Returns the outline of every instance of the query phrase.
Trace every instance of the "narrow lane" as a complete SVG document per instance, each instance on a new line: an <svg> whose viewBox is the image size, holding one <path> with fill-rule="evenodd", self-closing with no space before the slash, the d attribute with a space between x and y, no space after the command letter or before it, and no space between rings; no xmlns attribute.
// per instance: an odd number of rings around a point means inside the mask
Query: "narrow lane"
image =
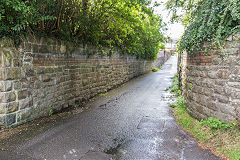
<svg viewBox="0 0 240 160"><path fill-rule="evenodd" d="M177 54L166 63L160 71L146 75L131 81L119 88L109 92L107 96L98 98L97 100L86 105L90 109L79 114L74 115L73 117L63 122L58 124L25 142L19 144L15 144L11 147L11 151L0 152L0 160L18 159L49 160L105 160L109 159L124 160L186 160L217 160L218 158L208 151L198 147L196 141L178 126L172 114L172 110L167 104L169 101L168 94L164 90L172 85L172 78L175 74L177 69Z"/></svg>

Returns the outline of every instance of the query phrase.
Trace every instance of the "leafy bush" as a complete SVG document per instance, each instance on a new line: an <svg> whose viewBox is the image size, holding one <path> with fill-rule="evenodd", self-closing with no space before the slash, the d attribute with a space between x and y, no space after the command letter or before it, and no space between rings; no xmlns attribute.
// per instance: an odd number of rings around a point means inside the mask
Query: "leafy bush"
<svg viewBox="0 0 240 160"><path fill-rule="evenodd" d="M52 20L55 18L52 16L47 16L36 14L38 13L37 6L35 9L32 5L28 5L31 3L27 1L15 0L1 0L0 3L0 38L4 37L4 36L13 38L17 44L18 43L19 43L20 36L26 34L26 30L29 26L31 24L33 25L45 20ZM36 0L31 1L35 3Z"/></svg>
<svg viewBox="0 0 240 160"><path fill-rule="evenodd" d="M200 122L201 124L202 125L210 127L212 129L224 129L233 127L233 124L229 124L223 121L218 120L220 119L210 117L209 119L205 120L203 120Z"/></svg>
<svg viewBox="0 0 240 160"><path fill-rule="evenodd" d="M14 37L15 41L19 41L21 35L32 34L36 34L42 36L52 36L59 39L71 41L78 43L90 43L99 46L107 46L111 48L115 47L122 51L125 54L135 55L139 58L150 59L155 59L159 49L164 47L162 45L163 37L161 31L162 25L162 21L161 17L153 14L153 9L147 6L151 3L147 0L80 0L2 0L0 2L0 38L5 36Z"/></svg>
<svg viewBox="0 0 240 160"><path fill-rule="evenodd" d="M173 103L169 103L169 106L175 108L175 107L186 108L186 104L185 100L183 96L178 96L177 100L175 100L177 101Z"/></svg>
<svg viewBox="0 0 240 160"><path fill-rule="evenodd" d="M160 70L160 69L155 67L155 68L152 69L153 72L156 72Z"/></svg>
<svg viewBox="0 0 240 160"><path fill-rule="evenodd" d="M173 84L170 88L170 92L174 93L178 96L180 96L182 94L180 89L179 84L178 74L176 74L173 78Z"/></svg>
<svg viewBox="0 0 240 160"><path fill-rule="evenodd" d="M173 85L169 88L171 93L174 93L177 97L177 98L176 102L172 103L169 103L170 106L174 108L176 107L185 108L186 108L186 103L184 97L182 95L181 88L180 90L179 83L178 74L176 74L173 78Z"/></svg>

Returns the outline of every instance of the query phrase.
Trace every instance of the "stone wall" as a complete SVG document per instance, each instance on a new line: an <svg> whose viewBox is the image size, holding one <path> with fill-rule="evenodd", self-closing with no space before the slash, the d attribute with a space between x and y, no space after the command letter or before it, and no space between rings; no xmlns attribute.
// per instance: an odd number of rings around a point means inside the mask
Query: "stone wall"
<svg viewBox="0 0 240 160"><path fill-rule="evenodd" d="M237 41L230 37L227 42L223 51L223 52L213 50L206 54L200 52L193 55L195 56L191 56L184 53L182 57L182 84L183 94L185 97L187 104L187 108L190 114L199 119L204 119L210 117L214 117L224 121L240 121L240 54L240 41ZM219 56L219 52L224 54L227 56Z"/></svg>
<svg viewBox="0 0 240 160"><path fill-rule="evenodd" d="M18 48L14 48L13 41L6 39L0 42L0 125L11 126L17 125L36 118L49 115L50 110L58 111L62 109L76 104L80 104L88 99L115 87L135 77L148 72L152 69L153 61L141 60L128 56L122 56L114 52L111 57L103 55L110 52L106 50L104 51L93 46L85 45L81 45L74 47L71 43L45 38L28 37Z"/></svg>
<svg viewBox="0 0 240 160"><path fill-rule="evenodd" d="M154 63L154 67L159 68L170 58L173 52L174 51L169 51L163 50L161 51L160 51L157 57L157 59Z"/></svg>

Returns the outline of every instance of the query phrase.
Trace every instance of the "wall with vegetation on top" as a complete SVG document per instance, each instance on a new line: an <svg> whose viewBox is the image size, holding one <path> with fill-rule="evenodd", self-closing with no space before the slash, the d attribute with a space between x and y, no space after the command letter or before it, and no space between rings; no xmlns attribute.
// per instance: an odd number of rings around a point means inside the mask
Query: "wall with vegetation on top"
<svg viewBox="0 0 240 160"><path fill-rule="evenodd" d="M212 50L205 54L202 52L196 52L192 55L187 55L185 52L182 56L182 72L181 76L182 80L183 96L184 94L187 104L187 108L190 113L195 117L199 119L211 117L215 117L228 122L233 121L240 121L240 54L240 40L233 40L233 36L230 36L224 48L221 52ZM223 54L225 56L219 56Z"/></svg>
<svg viewBox="0 0 240 160"><path fill-rule="evenodd" d="M162 68L160 67L170 58L173 53L173 51L170 51L162 50L158 53L156 61L154 63L154 67L158 68Z"/></svg>
<svg viewBox="0 0 240 160"><path fill-rule="evenodd" d="M109 54L109 51L100 49L93 46L85 45L81 45L74 47L71 43L45 38L39 38L34 37L25 39L19 48L14 48L12 40L6 39L0 42L0 125L11 126L17 125L36 118L49 115L50 110L57 111L75 104L80 104L84 101L119 85L135 77L148 72L152 69L153 61L138 59L133 56L123 56L114 51L111 56L104 56L104 54Z"/></svg>

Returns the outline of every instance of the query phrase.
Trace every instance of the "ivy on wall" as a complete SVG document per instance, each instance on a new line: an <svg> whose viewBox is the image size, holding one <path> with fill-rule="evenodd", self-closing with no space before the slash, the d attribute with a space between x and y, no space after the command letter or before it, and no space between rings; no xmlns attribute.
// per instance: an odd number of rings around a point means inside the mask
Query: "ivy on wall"
<svg viewBox="0 0 240 160"><path fill-rule="evenodd" d="M40 0L0 0L0 38L5 37L9 37L14 38L16 43L19 43L20 37L30 33L42 36L50 36L64 40L72 41L76 43L90 43L99 46L117 47L119 49L125 54L135 55L140 58L149 59L155 59L158 52L162 45L163 37L161 30L163 27L161 17L153 14L153 8L149 7L152 1L146 0Z"/></svg>
<svg viewBox="0 0 240 160"><path fill-rule="evenodd" d="M206 40L210 44L208 49L213 48L221 48L224 44L225 40L231 35L235 33L240 31L240 0L189 0L185 1L181 0L168 0L167 7L172 11L173 19L181 20L185 26L186 29L183 35L179 44L179 50L182 51L184 50L191 54L195 53L195 51L203 50L202 45ZM185 11L185 15L177 15L177 8L181 8Z"/></svg>

